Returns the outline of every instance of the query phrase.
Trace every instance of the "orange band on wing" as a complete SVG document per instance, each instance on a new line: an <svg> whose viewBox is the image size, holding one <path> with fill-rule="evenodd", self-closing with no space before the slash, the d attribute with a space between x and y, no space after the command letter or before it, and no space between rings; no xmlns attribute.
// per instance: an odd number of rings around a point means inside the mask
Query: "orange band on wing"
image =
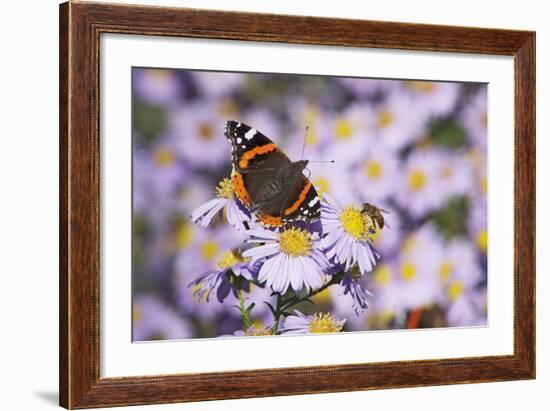
<svg viewBox="0 0 550 411"><path fill-rule="evenodd" d="M284 210L284 215L289 215L295 212L301 205L305 199L312 185L312 184L309 180L301 192L298 199L288 208Z"/></svg>
<svg viewBox="0 0 550 411"><path fill-rule="evenodd" d="M260 221L264 224L271 226L279 226L283 223L281 217L277 217L265 214L263 214L258 217Z"/></svg>
<svg viewBox="0 0 550 411"><path fill-rule="evenodd" d="M232 177L235 193L236 193L238 198L247 206L250 202L250 196L245 186L243 177L240 173L236 172L234 172Z"/></svg>
<svg viewBox="0 0 550 411"><path fill-rule="evenodd" d="M261 146L255 147L249 150L244 153L239 161L239 165L241 169L246 168L248 165L249 161L258 155L268 154L269 153L277 150L277 144L272 143Z"/></svg>

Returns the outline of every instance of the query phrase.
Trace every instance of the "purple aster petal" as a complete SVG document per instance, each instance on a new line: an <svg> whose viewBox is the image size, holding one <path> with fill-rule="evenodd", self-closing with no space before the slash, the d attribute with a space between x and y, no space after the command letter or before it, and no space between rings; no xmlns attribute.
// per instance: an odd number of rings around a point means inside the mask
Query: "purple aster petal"
<svg viewBox="0 0 550 411"><path fill-rule="evenodd" d="M195 223L204 228L209 225L212 219L226 204L228 200L223 198L215 198L200 206L193 210L190 217L191 221Z"/></svg>

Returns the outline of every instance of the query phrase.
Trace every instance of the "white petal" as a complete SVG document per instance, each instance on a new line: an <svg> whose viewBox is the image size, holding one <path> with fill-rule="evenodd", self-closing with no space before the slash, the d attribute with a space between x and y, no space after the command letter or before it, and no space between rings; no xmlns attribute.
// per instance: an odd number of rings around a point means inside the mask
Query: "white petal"
<svg viewBox="0 0 550 411"><path fill-rule="evenodd" d="M256 260L267 257L271 256L279 252L279 245L276 243L268 243L266 244L251 248L243 252L243 257L250 258Z"/></svg>

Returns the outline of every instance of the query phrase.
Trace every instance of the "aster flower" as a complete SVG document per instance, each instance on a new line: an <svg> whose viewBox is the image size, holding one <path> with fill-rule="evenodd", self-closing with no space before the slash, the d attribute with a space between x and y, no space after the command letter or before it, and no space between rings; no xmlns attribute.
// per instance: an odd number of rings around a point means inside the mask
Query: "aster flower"
<svg viewBox="0 0 550 411"><path fill-rule="evenodd" d="M397 151L418 140L425 136L426 132L426 116L421 114L408 96L402 93L393 93L385 100L374 108L370 127L369 138L369 146L383 146L386 150Z"/></svg>
<svg viewBox="0 0 550 411"><path fill-rule="evenodd" d="M217 198L211 200L195 209L191 214L190 219L195 223L204 228L208 226L214 217L223 209L225 213L228 223L232 226L238 229L244 228L244 222L250 221L250 215L244 206L241 205L234 193L234 188L232 180L228 178L224 178L219 183L216 189Z"/></svg>
<svg viewBox="0 0 550 411"><path fill-rule="evenodd" d="M487 86L482 86L478 92L469 100L460 116L463 124L465 126L468 138L473 145L484 151L487 149L487 130L488 124L487 109Z"/></svg>
<svg viewBox="0 0 550 411"><path fill-rule="evenodd" d="M212 98L218 98L231 93L242 83L245 78L246 74L226 72L213 72L197 71L192 73L192 77L196 84L199 91L206 96Z"/></svg>
<svg viewBox="0 0 550 411"><path fill-rule="evenodd" d="M373 112L371 106L367 104L353 104L344 111L332 116L326 116L322 121L323 123L320 128L321 138L329 143L325 152L326 158L340 162L351 162L360 160L369 144L368 136L373 120Z"/></svg>
<svg viewBox="0 0 550 411"><path fill-rule="evenodd" d="M154 69L132 68L132 88L134 93L147 103L158 104L170 104L176 102L182 94L182 85L177 76L176 71L167 69Z"/></svg>
<svg viewBox="0 0 550 411"><path fill-rule="evenodd" d="M233 336L243 337L244 336L266 336L273 335L273 331L272 331L271 327L262 327L252 326L245 330L238 330L233 333Z"/></svg>
<svg viewBox="0 0 550 411"><path fill-rule="evenodd" d="M447 197L447 193L444 188L442 176L442 159L437 151L429 150L422 150L414 152L408 157L401 173L401 177L398 181L395 198L399 205L409 212L410 215L417 218L437 209L443 205Z"/></svg>
<svg viewBox="0 0 550 411"><path fill-rule="evenodd" d="M440 175L443 189L447 196L460 195L465 195L471 193L474 188L476 180L473 166L464 153L459 152L445 151L441 150L438 154L440 157Z"/></svg>
<svg viewBox="0 0 550 411"><path fill-rule="evenodd" d="M423 114L428 117L443 116L448 115L455 108L460 90L460 84L451 82L425 81L406 81L402 83L405 91L411 102L411 106L415 107L415 111L416 115Z"/></svg>
<svg viewBox="0 0 550 411"><path fill-rule="evenodd" d="M344 270L347 271L353 266L357 264L362 275L372 270L379 260L380 256L370 242L372 236L377 230L376 225L368 215L362 212L358 206L352 205L342 208L332 199L326 195L322 206L321 219L323 227L323 231L326 235L323 239L322 245L326 252L327 256L344 266Z"/></svg>
<svg viewBox="0 0 550 411"><path fill-rule="evenodd" d="M181 339L190 337L192 333L191 327L187 320L179 315L169 306L161 300L150 294L142 294L135 297L133 303L133 323L132 336L134 341L142 341L164 339Z"/></svg>
<svg viewBox="0 0 550 411"><path fill-rule="evenodd" d="M198 168L218 169L225 163L229 166L230 154L230 147L223 134L223 125L227 117L220 112L224 109L221 104L205 102L185 105L170 112L170 133L176 138L175 148L179 154L190 166Z"/></svg>
<svg viewBox="0 0 550 411"><path fill-rule="evenodd" d="M352 270L344 275L340 283L344 295L349 295L352 300L352 307L356 315L368 308L367 297L373 297L372 293L363 287L361 283L361 274L357 268L353 266Z"/></svg>
<svg viewBox="0 0 550 411"><path fill-rule="evenodd" d="M331 164L328 168L326 164L318 163L309 163L308 168L311 172L311 180L317 191L318 194L322 199L326 193L333 198L337 198L343 202L353 202L358 200L353 186L349 183L353 176L348 167L347 167L342 164ZM320 158L324 157L316 157Z"/></svg>
<svg viewBox="0 0 550 411"><path fill-rule="evenodd" d="M399 83L394 80L359 78L337 78L348 90L358 96L369 98L376 96L378 94L386 93L391 91L397 87Z"/></svg>
<svg viewBox="0 0 550 411"><path fill-rule="evenodd" d="M341 331L347 319L339 320L329 313L317 313L307 316L295 309L294 314L285 318L282 325L278 330L283 334L306 334L310 333L314 334L325 333L337 333Z"/></svg>
<svg viewBox="0 0 550 411"><path fill-rule="evenodd" d="M318 289L323 285L326 271L330 265L326 257L319 247L320 242L316 233L297 227L288 228L279 232L270 231L259 227L247 232L250 236L247 242L262 244L244 252L243 256L251 259L253 263L261 263L258 278L259 282L264 283L276 292L285 293L290 286L294 291L298 292L303 289L310 290Z"/></svg>
<svg viewBox="0 0 550 411"><path fill-rule="evenodd" d="M377 203L384 200L388 197L395 191L396 187L394 183L398 176L398 158L395 152L387 149L386 145L378 144L369 147L360 161L354 168L352 180L354 187L364 198L368 198L368 202ZM349 184L343 184L349 188ZM338 196L332 196L341 199Z"/></svg>
<svg viewBox="0 0 550 411"><path fill-rule="evenodd" d="M231 291L236 298L238 289L237 283L231 275L245 281L239 286L247 292L249 288L249 282L252 278L254 273L253 267L248 264L248 260L244 258L238 250L232 250L223 253L217 264L217 270L209 271L189 284L194 290L193 295L196 301L203 301L208 302L211 294L215 289L217 298L221 304Z"/></svg>

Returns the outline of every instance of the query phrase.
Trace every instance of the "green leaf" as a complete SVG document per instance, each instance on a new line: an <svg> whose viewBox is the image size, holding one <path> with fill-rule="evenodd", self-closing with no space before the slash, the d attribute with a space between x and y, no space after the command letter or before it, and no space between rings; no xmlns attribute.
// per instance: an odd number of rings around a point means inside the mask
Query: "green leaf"
<svg viewBox="0 0 550 411"><path fill-rule="evenodd" d="M165 130L167 121L167 116L165 111L162 107L144 104L144 103L138 100L134 100L133 105L133 127L145 141L145 143L149 143Z"/></svg>
<svg viewBox="0 0 550 411"><path fill-rule="evenodd" d="M456 236L467 234L467 224L469 213L469 209L470 207L468 198L464 196L451 198L444 208L434 214L433 219L446 240L448 240Z"/></svg>
<svg viewBox="0 0 550 411"><path fill-rule="evenodd" d="M448 148L455 149L464 146L466 142L466 133L463 127L453 118L446 118L433 121L430 126L430 132L431 138L434 143Z"/></svg>

